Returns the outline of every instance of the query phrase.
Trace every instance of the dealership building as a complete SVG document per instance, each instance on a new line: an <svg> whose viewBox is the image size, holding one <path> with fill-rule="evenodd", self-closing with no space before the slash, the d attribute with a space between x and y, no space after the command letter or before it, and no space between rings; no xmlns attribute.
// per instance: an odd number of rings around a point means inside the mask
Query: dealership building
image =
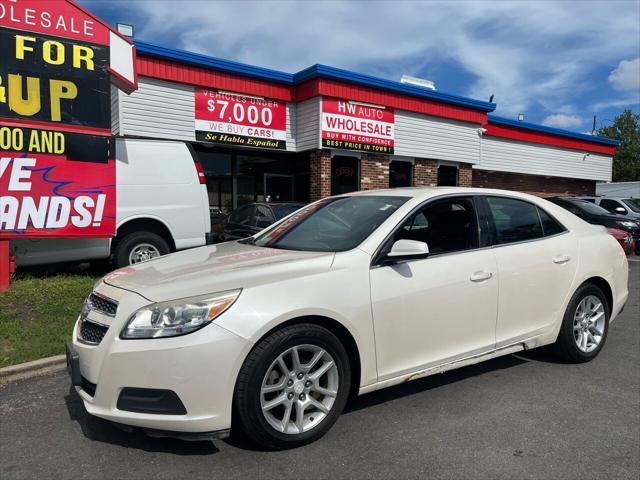
<svg viewBox="0 0 640 480"><path fill-rule="evenodd" d="M335 193L393 187L453 185L513 189L542 196L594 194L596 182L610 181L617 141L494 116L492 103L446 94L424 86L387 80L318 64L294 74L262 68L136 41L138 90L129 95L113 87L111 96L112 132L118 136L189 142L205 170L211 209L227 211L243 203L257 201L312 201Z"/></svg>

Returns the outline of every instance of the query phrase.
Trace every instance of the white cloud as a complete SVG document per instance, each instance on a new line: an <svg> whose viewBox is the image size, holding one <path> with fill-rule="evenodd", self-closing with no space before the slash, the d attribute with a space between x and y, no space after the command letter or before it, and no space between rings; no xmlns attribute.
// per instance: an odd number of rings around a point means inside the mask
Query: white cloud
<svg viewBox="0 0 640 480"><path fill-rule="evenodd" d="M565 107L581 94L601 88L593 74L624 58L635 58L640 48L640 13L637 2L595 1L574 2L516 1L485 2L479 1L383 1L371 2L349 1L249 1L221 2L148 0L114 2L121 20L135 22L137 38L233 60L294 72L316 63L321 63L394 79L406 74L435 79L439 90L452 93L454 83L458 93L485 100L493 93L501 114L525 113L540 107L550 113L570 113ZM468 74L463 87L453 79L437 75L443 63ZM88 7L101 5L100 0L82 0Z"/></svg>
<svg viewBox="0 0 640 480"><path fill-rule="evenodd" d="M617 90L624 91L640 91L640 57L632 60L622 60L616 69L611 72L608 78L609 83Z"/></svg>
<svg viewBox="0 0 640 480"><path fill-rule="evenodd" d="M574 129L582 125L583 121L579 116L575 115L558 114L554 114L546 117L543 121L543 125L560 128L569 129Z"/></svg>

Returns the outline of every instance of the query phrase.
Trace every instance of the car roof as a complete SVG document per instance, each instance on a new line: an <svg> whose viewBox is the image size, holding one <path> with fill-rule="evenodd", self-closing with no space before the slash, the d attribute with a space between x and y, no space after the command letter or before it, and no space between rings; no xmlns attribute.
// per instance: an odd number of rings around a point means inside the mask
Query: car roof
<svg viewBox="0 0 640 480"><path fill-rule="evenodd" d="M400 188L357 191L334 196L389 196L406 197L418 199L426 199L437 196L446 195L494 195L507 196L529 200L540 201L541 197L536 196L520 192L508 190L484 188L470 187L398 187Z"/></svg>

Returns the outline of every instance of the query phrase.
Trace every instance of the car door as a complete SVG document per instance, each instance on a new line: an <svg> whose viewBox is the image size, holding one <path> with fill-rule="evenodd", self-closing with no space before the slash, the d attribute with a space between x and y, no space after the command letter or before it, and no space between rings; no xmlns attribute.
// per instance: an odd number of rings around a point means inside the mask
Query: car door
<svg viewBox="0 0 640 480"><path fill-rule="evenodd" d="M496 332L496 347L500 348L535 336L550 329L563 315L562 307L568 295L578 262L576 240L562 225L545 210L525 200L499 196L486 196L486 206L488 210L492 232L493 252L496 258L498 270L499 298L498 317Z"/></svg>
<svg viewBox="0 0 640 480"><path fill-rule="evenodd" d="M473 354L490 351L494 348L498 290L496 277L497 267L491 249L482 247L486 244L484 229L480 229L473 196L446 198L429 202L406 219L382 247L382 252L375 257L370 273L370 284L379 378L380 381L447 362ZM382 259L393 243L401 238L426 242L430 250L429 257L390 265L384 264Z"/></svg>

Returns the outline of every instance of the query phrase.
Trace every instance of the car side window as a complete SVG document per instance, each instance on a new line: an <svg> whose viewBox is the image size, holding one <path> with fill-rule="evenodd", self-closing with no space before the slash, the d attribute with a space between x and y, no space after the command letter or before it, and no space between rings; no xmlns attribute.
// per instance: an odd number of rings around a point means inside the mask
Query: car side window
<svg viewBox="0 0 640 480"><path fill-rule="evenodd" d="M620 207L625 208L618 201L609 199L602 199L600 202L600 206L613 213L622 213L615 210Z"/></svg>
<svg viewBox="0 0 640 480"><path fill-rule="evenodd" d="M472 249L478 247L478 232L476 215L472 198L452 198L431 203L410 217L401 227L393 240L407 239L425 242L429 247L430 255L434 255Z"/></svg>
<svg viewBox="0 0 640 480"><path fill-rule="evenodd" d="M250 225L252 220L252 215L254 207L253 205L247 205L240 207L234 211L229 220L229 222L234 224L241 225Z"/></svg>
<svg viewBox="0 0 640 480"><path fill-rule="evenodd" d="M255 226L259 228L265 228L269 226L276 221L270 209L263 205L257 205L255 213Z"/></svg>
<svg viewBox="0 0 640 480"><path fill-rule="evenodd" d="M487 201L494 220L497 244L505 244L530 240L543 237L543 230L536 206L528 202L522 200L502 197L487 197Z"/></svg>
<svg viewBox="0 0 640 480"><path fill-rule="evenodd" d="M543 234L545 236L549 236L558 234L564 232L566 229L556 220L552 216L538 206L538 212L542 224Z"/></svg>

